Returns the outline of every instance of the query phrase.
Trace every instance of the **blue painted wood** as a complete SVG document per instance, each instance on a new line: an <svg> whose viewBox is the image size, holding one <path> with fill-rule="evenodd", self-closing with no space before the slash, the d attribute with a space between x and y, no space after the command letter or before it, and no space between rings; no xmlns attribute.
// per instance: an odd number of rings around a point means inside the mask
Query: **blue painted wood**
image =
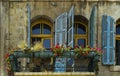
<svg viewBox="0 0 120 76"><path fill-rule="evenodd" d="M58 42L60 46L61 45L65 43L66 41L67 43L67 13L64 13L62 14L55 19L55 46Z"/></svg>
<svg viewBox="0 0 120 76"><path fill-rule="evenodd" d="M115 52L114 54L115 43L114 34L115 30L114 23L114 19L112 17L105 15L103 15L102 18L102 46L103 52L102 59L102 63L106 65L113 65L114 64L115 54L114 56Z"/></svg>
<svg viewBox="0 0 120 76"><path fill-rule="evenodd" d="M68 40L68 42L67 43L69 47L70 45L73 49L74 45L74 11L75 7L73 6L72 6L68 14L68 26L67 30L68 28L67 34L68 38L67 36ZM71 60L72 61L67 63L72 65L71 66L71 67L68 68L72 68L73 72L74 70L74 58L67 58L67 61Z"/></svg>
<svg viewBox="0 0 120 76"><path fill-rule="evenodd" d="M28 48L30 48L30 5L28 3L27 5L28 17Z"/></svg>
<svg viewBox="0 0 120 76"><path fill-rule="evenodd" d="M74 41L73 43L74 39L73 41L74 37L74 7L73 5L68 14L68 32L67 30L68 34L67 33L68 37L68 46L69 46L73 47Z"/></svg>
<svg viewBox="0 0 120 76"><path fill-rule="evenodd" d="M60 46L65 43L67 42L67 13L64 13L62 14L56 18L55 23L55 44L56 46L58 42ZM66 58L58 58L60 57L56 58L55 64L55 68L54 71L57 72L65 72L66 70Z"/></svg>
<svg viewBox="0 0 120 76"><path fill-rule="evenodd" d="M89 45L92 47L94 47L95 41L95 31L96 23L97 19L96 21L97 17L97 10L96 5L94 5L91 12L89 26L89 32L90 30L89 37Z"/></svg>

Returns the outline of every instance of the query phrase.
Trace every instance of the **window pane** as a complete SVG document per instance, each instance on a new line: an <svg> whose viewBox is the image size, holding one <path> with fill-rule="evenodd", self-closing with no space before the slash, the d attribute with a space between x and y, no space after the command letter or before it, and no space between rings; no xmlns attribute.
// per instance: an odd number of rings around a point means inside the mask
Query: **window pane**
<svg viewBox="0 0 120 76"><path fill-rule="evenodd" d="M32 34L40 34L40 25L38 24L36 25L32 28Z"/></svg>
<svg viewBox="0 0 120 76"><path fill-rule="evenodd" d="M120 65L120 45L119 47L120 43L120 40L116 40L116 64L119 65Z"/></svg>
<svg viewBox="0 0 120 76"><path fill-rule="evenodd" d="M78 39L78 46L82 46L85 47L86 45L86 43L85 39Z"/></svg>
<svg viewBox="0 0 120 76"><path fill-rule="evenodd" d="M42 33L47 34L51 34L51 29L48 25L44 24L43 28L44 27L43 31L44 29L44 32Z"/></svg>
<svg viewBox="0 0 120 76"><path fill-rule="evenodd" d="M86 34L86 28L82 25L78 25L78 28L77 33L80 34Z"/></svg>
<svg viewBox="0 0 120 76"><path fill-rule="evenodd" d="M76 30L77 25L75 23L74 28L74 34L77 34L77 28Z"/></svg>
<svg viewBox="0 0 120 76"><path fill-rule="evenodd" d="M120 34L120 25L116 27L116 34Z"/></svg>
<svg viewBox="0 0 120 76"><path fill-rule="evenodd" d="M33 46L36 42L41 42L41 38L32 38L32 42Z"/></svg>
<svg viewBox="0 0 120 76"><path fill-rule="evenodd" d="M51 45L50 39L44 39L43 44L44 47L46 48L50 48L50 43Z"/></svg>

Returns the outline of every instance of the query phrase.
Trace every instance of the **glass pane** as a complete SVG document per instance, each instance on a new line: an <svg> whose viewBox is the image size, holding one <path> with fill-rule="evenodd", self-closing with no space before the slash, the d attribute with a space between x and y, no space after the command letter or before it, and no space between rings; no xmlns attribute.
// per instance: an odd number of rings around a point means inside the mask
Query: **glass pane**
<svg viewBox="0 0 120 76"><path fill-rule="evenodd" d="M78 39L78 46L82 46L85 47L86 45L86 43L85 39Z"/></svg>
<svg viewBox="0 0 120 76"><path fill-rule="evenodd" d="M120 43L120 40L116 40L116 64L119 65L120 65L120 45L119 47Z"/></svg>
<svg viewBox="0 0 120 76"><path fill-rule="evenodd" d="M79 24L78 27L77 33L80 34L86 34L86 28L82 25Z"/></svg>
<svg viewBox="0 0 120 76"><path fill-rule="evenodd" d="M36 42L41 42L41 38L32 38L32 42L33 46Z"/></svg>
<svg viewBox="0 0 120 76"><path fill-rule="evenodd" d="M50 48L51 41L49 40L51 39L44 39L43 44L44 47L46 48Z"/></svg>
<svg viewBox="0 0 120 76"><path fill-rule="evenodd" d="M116 34L120 34L120 25L116 27Z"/></svg>
<svg viewBox="0 0 120 76"><path fill-rule="evenodd" d="M44 26L44 32L42 33L47 34L51 34L51 30L50 26L49 26L45 24L44 24L43 28Z"/></svg>
<svg viewBox="0 0 120 76"><path fill-rule="evenodd" d="M74 34L77 34L77 30L76 27L77 27L75 23L74 28Z"/></svg>
<svg viewBox="0 0 120 76"><path fill-rule="evenodd" d="M40 24L38 24L36 25L32 28L32 34L40 34Z"/></svg>

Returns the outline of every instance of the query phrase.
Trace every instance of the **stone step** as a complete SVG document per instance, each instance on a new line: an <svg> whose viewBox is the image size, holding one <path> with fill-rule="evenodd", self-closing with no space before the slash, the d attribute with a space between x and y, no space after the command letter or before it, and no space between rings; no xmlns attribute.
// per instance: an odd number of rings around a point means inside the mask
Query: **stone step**
<svg viewBox="0 0 120 76"><path fill-rule="evenodd" d="M93 72L16 72L15 71L14 76L95 76L95 73Z"/></svg>

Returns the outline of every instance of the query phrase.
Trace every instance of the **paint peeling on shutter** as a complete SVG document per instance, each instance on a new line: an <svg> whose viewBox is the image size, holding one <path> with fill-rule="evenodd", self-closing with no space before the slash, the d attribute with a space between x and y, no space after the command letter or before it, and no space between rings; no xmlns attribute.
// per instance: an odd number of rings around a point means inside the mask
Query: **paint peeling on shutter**
<svg viewBox="0 0 120 76"><path fill-rule="evenodd" d="M62 14L56 18L55 23L55 45L58 43L61 45L65 43L66 41L67 43L67 13L64 13Z"/></svg>
<svg viewBox="0 0 120 76"><path fill-rule="evenodd" d="M55 23L55 46L58 42L60 46L65 43L67 42L67 13L64 13L62 14L56 18ZM66 70L66 58L61 58L57 57L55 61L55 69L54 67L55 71L56 72L65 72Z"/></svg>
<svg viewBox="0 0 120 76"><path fill-rule="evenodd" d="M74 6L72 6L68 14L68 24L67 31L68 29L67 34L68 38L67 36L68 40L68 42L67 42L69 47L70 45L73 49L74 45L74 41L73 43L74 39L73 40L74 36ZM69 66L72 66L68 68L72 68L70 69L74 71L74 58L67 58L67 64L72 64L70 65ZM71 60L71 62L68 61ZM67 66L67 67L68 67L68 66Z"/></svg>
<svg viewBox="0 0 120 76"><path fill-rule="evenodd" d="M112 17L105 15L103 15L102 18L102 46L103 52L102 59L102 63L106 65L113 65L114 64L115 56L115 50L114 52L115 48L114 50L115 46L115 39L114 38L115 36L114 31L115 33L114 19Z"/></svg>
<svg viewBox="0 0 120 76"><path fill-rule="evenodd" d="M69 12L68 17L68 46L69 46L73 47L74 41L73 43L74 39L73 41L74 35L74 7L73 5Z"/></svg>
<svg viewBox="0 0 120 76"><path fill-rule="evenodd" d="M90 30L89 37L89 45L92 47L94 47L95 41L95 31L96 23L97 19L96 21L97 17L97 10L96 5L94 5L91 12L89 26L89 32Z"/></svg>

